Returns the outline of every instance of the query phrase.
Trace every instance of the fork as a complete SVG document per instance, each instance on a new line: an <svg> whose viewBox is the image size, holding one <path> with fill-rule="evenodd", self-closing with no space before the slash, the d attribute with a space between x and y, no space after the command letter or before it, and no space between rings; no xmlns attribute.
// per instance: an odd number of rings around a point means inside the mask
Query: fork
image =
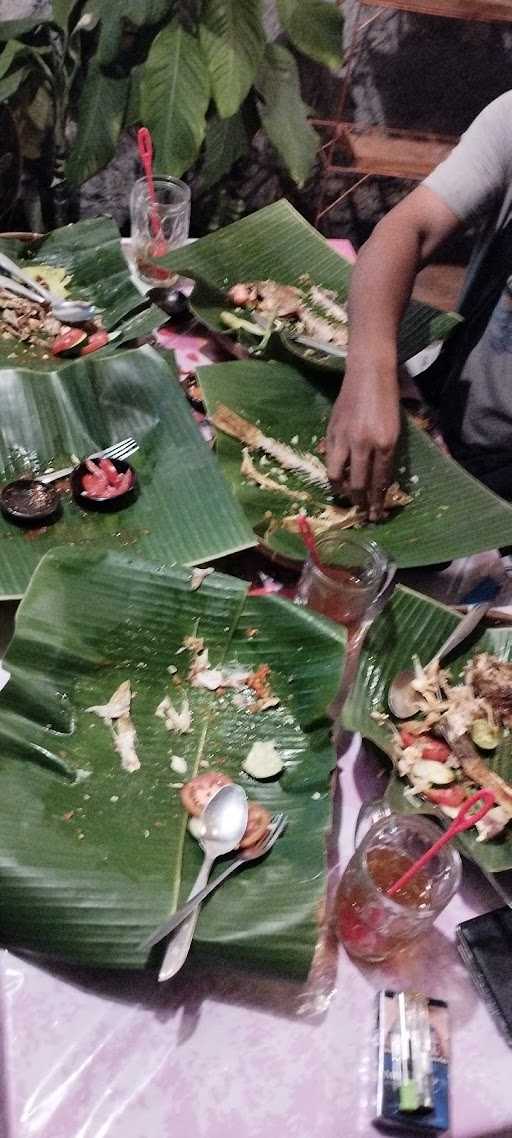
<svg viewBox="0 0 512 1138"><path fill-rule="evenodd" d="M238 856L225 870L198 892L178 910L153 934L141 944L140 948L150 948L166 937L180 925L203 901L208 896L238 868L263 857L268 853L286 828L288 820L286 813L275 814L271 819L267 833L256 845L240 851Z"/></svg>
<svg viewBox="0 0 512 1138"><path fill-rule="evenodd" d="M105 449L88 456L92 459L107 458L121 460L125 460L139 449L138 443L132 437L128 437ZM77 464L73 464L59 470L43 474L38 480L46 485L65 477L72 472Z"/></svg>

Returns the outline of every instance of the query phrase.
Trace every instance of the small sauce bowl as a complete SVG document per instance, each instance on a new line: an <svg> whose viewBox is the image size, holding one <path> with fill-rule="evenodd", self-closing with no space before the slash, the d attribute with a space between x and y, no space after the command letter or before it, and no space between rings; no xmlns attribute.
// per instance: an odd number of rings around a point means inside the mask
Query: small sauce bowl
<svg viewBox="0 0 512 1138"><path fill-rule="evenodd" d="M132 484L128 490L109 498L93 498L83 493L83 477L89 473L85 460L72 470L70 477L70 484L74 499L81 509L99 512L116 512L133 504L138 496L139 486L136 471L128 462L118 459L109 459L121 475L130 470L132 477Z"/></svg>
<svg viewBox="0 0 512 1138"><path fill-rule="evenodd" d="M0 493L0 510L7 519L15 524L32 528L50 524L57 519L61 510L60 496L54 487L30 478L21 478L6 485Z"/></svg>

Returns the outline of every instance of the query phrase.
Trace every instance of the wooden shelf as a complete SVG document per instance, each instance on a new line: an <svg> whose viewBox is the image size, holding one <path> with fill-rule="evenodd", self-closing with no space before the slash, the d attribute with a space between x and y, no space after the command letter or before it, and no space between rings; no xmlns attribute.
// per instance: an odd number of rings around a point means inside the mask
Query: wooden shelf
<svg viewBox="0 0 512 1138"><path fill-rule="evenodd" d="M421 15L430 15L455 19L484 22L512 22L512 0L380 0L377 4L372 0L360 0L363 5L375 8L379 7L404 11Z"/></svg>
<svg viewBox="0 0 512 1138"><path fill-rule="evenodd" d="M361 123L335 123L329 120L315 120L314 125L327 132L327 140L322 152L330 173L356 173L418 181L424 178L445 158L456 143L456 139L381 128ZM334 136L334 144L331 155L329 144Z"/></svg>

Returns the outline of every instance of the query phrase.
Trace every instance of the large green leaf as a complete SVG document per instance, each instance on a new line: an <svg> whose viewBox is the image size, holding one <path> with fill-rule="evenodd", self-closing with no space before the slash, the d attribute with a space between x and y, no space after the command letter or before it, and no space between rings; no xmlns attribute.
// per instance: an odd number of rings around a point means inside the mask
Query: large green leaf
<svg viewBox="0 0 512 1138"><path fill-rule="evenodd" d="M208 68L213 96L220 116L226 119L234 115L252 87L265 44L260 0L247 0L242 4L237 0L206 0L200 23L200 42Z"/></svg>
<svg viewBox="0 0 512 1138"><path fill-rule="evenodd" d="M329 0L277 0L277 8L281 23L295 47L311 58L333 70L338 69L342 63L343 51L343 17L339 7Z"/></svg>
<svg viewBox="0 0 512 1138"><path fill-rule="evenodd" d="M223 176L229 172L236 161L246 153L249 147L248 135L244 125L242 114L238 112L232 117L225 119L215 116L207 123L203 164L201 170L201 189L205 191L217 183Z"/></svg>
<svg viewBox="0 0 512 1138"><path fill-rule="evenodd" d="M131 68L129 79L129 89L127 102L125 110L125 115L123 127L127 128L141 123L141 86L143 74L143 65L141 64Z"/></svg>
<svg viewBox="0 0 512 1138"><path fill-rule="evenodd" d="M27 45L15 39L11 39L5 46L0 55L0 77L4 77L16 57L20 54L27 53Z"/></svg>
<svg viewBox="0 0 512 1138"><path fill-rule="evenodd" d="M4 42L29 33L34 29L48 22L49 16L37 16L35 17L30 16L17 20L0 20L0 42Z"/></svg>
<svg viewBox="0 0 512 1138"><path fill-rule="evenodd" d="M317 910L324 890L324 835L330 816L329 773L334 760L324 708L335 689L343 655L343 635L339 628L279 598L249 598L243 582L215 574L197 591L190 590L190 573L178 568L154 567L124 555L83 553L72 549L55 551L41 563L18 613L15 637L5 661L12 678L0 698L0 888L3 942L83 964L123 967L143 966L146 956L138 944L185 898L201 862L200 849L186 831L186 818L179 801L179 780L169 766L169 748L186 759L190 777L206 762L225 770L270 809L288 813L289 827L269 859L231 878L202 911L194 944L217 958L235 957L238 965L304 976L315 948ZM188 690L193 717L190 735L169 735L154 713L164 694L175 692L179 705L187 678L188 654L179 651L184 636L195 632L204 638L213 665L270 666L272 687L282 707L252 716L236 706L229 692L222 697L197 688ZM122 770L107 726L83 709L106 701L121 682L130 678L134 695L132 709L142 769L129 775ZM241 762L255 739L274 739L288 766L278 783L256 784L240 772ZM176 666L182 689L170 686L168 665Z"/></svg>
<svg viewBox="0 0 512 1138"><path fill-rule="evenodd" d="M174 5L173 0L138 0L128 0L123 6L123 12L124 18L134 25L138 27L157 24L168 16L172 12Z"/></svg>
<svg viewBox="0 0 512 1138"><path fill-rule="evenodd" d="M71 184L80 185L102 169L113 158L124 121L126 107L129 94L130 78L111 78L105 75L97 64L92 62L80 96L77 131L66 165L66 176Z"/></svg>
<svg viewBox="0 0 512 1138"><path fill-rule="evenodd" d="M364 648L357 680L343 715L343 723L349 730L359 731L388 755L392 754L390 725L373 719L372 712L387 711L387 693L391 681L400 670L410 667L415 653L424 664L432 657L456 625L460 618L450 610L408 589L398 588L390 602L371 630ZM512 629L489 629L456 651L450 659L450 670L454 678L459 676L466 661L477 651L489 651L506 660L512 660ZM459 838L463 849L486 870L493 873L512 868L512 834L508 833L505 839L485 843L477 842L473 830ZM512 784L512 742L508 738L499 749L486 760L491 769ZM389 794L394 807L410 813L414 808L402 795L408 784L403 779L392 779ZM436 813L430 804L425 803L421 812Z"/></svg>
<svg viewBox="0 0 512 1138"><path fill-rule="evenodd" d="M70 275L68 290L71 296L92 301L100 311L104 325L108 330L121 328L121 335L102 351L102 356L114 353L122 345L138 336L147 335L165 321L164 314L139 293L132 280L122 249L118 230L112 219L99 217L55 230L38 241L29 243L0 240L0 249L19 261L22 266L28 263L63 267ZM31 351L12 341L0 341L0 365L32 367L42 370L63 366L51 357L45 361L40 350Z"/></svg>
<svg viewBox="0 0 512 1138"><path fill-rule="evenodd" d="M512 507L486 489L436 446L425 433L405 417L396 459L396 476L403 488L413 496L412 502L382 524L365 526L364 532L379 543L401 567L433 564L512 543ZM287 364L246 361L199 368L200 382L210 415L222 403L262 429L264 433L306 451L314 451L317 441L324 436L333 400L331 386L317 383ZM274 491L263 490L243 479L240 473L241 443L221 434L217 446L217 453L227 476L256 532L264 536L268 527L268 511L277 519L297 511L298 504ZM290 557L303 557L304 547L297 536L276 530L268 542L274 550ZM289 475L286 485L289 489L305 489L305 483ZM313 499L321 509L327 505L327 497L317 490ZM263 469L266 474L276 463Z"/></svg>
<svg viewBox="0 0 512 1138"><path fill-rule="evenodd" d="M71 14L77 8L79 0L52 0L51 11L51 20L55 23L65 32L67 31Z"/></svg>
<svg viewBox="0 0 512 1138"><path fill-rule="evenodd" d="M197 38L188 33L175 18L155 38L144 67L141 94L143 120L152 133L155 149L155 172L179 176L192 165L197 156L204 137L206 117L210 94L208 76Z"/></svg>
<svg viewBox="0 0 512 1138"><path fill-rule="evenodd" d="M297 212L287 201L281 200L199 240L193 244L173 252L162 261L213 291L208 300L197 289L192 299L192 307L200 319L215 331L226 331L219 314L228 306L223 295L230 286L239 281L270 278L294 285L302 274L308 273L314 282L338 292L343 301L348 296L351 268ZM441 313L426 305L412 303L402 322L399 343L399 355L403 362L437 339L444 338L460 318L452 313ZM324 369L339 379L342 362L333 358ZM301 354L297 345L292 354Z"/></svg>
<svg viewBox="0 0 512 1138"><path fill-rule="evenodd" d="M320 138L309 123L307 108L301 97L299 72L296 61L286 48L278 44L267 44L263 60L257 75L256 86L261 99L259 110L261 121L271 142L282 158L292 178L301 187L311 172Z"/></svg>
<svg viewBox="0 0 512 1138"><path fill-rule="evenodd" d="M1 371L2 413L0 424L0 482L6 483L28 469L41 472L50 465L55 471L68 465L73 456L84 457L131 435L139 442L140 451L132 458L140 479L140 495L127 510L110 514L82 511L67 492L63 499L63 517L55 525L29 535L0 516L0 596L23 594L32 572L47 551L70 542L81 548L130 548L134 554L165 566L175 562L190 565L253 545L253 537L211 451L201 437L175 376L158 353L147 347L99 360L93 355L51 373L6 368Z"/></svg>
<svg viewBox="0 0 512 1138"><path fill-rule="evenodd" d="M15 93L29 74L30 70L29 65L22 65L5 75L0 81L0 101L6 101Z"/></svg>

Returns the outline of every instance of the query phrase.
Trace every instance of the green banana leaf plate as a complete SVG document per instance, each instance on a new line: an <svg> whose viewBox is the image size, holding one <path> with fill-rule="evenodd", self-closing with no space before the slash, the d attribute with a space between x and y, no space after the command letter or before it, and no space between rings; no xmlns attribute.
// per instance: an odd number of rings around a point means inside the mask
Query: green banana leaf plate
<svg viewBox="0 0 512 1138"><path fill-rule="evenodd" d="M424 664L431 658L461 618L449 609L407 588L398 587L389 603L370 631L363 651L356 684L341 717L347 730L359 732L390 757L392 753L390 726L388 722L381 723L371 716L373 712L387 712L387 694L391 681L400 670L410 667L415 653ZM467 831L457 839L462 851L468 855L487 873L497 873L512 868L512 833L509 825L504 835L489 842L478 842L475 830ZM507 661L512 661L512 627L486 630L453 654L448 663L452 676L458 677L468 659L478 651L488 651ZM512 740L510 736L502 742L497 750L486 757L489 767L512 785ZM414 812L411 802L403 797L408 782L393 773L386 795L394 809L407 813ZM446 817L425 801L419 812L437 815L446 825Z"/></svg>
<svg viewBox="0 0 512 1138"><path fill-rule="evenodd" d="M29 369L6 368L1 372L2 412L0 420L0 483L8 482L29 471L35 474L64 468L75 461L132 435L141 447L131 460L138 473L140 488L138 499L128 508L108 514L81 510L67 490L62 496L62 516L52 527L24 531L0 515L0 597L22 596L38 563L48 550L71 543L84 553L91 548L124 548L164 566L174 562L193 564L252 546L255 538L211 451L201 437L173 369L154 349L147 346L98 360L95 354L44 374Z"/></svg>
<svg viewBox="0 0 512 1138"><path fill-rule="evenodd" d="M412 502L382 523L364 527L365 534L378 542L402 568L438 563L508 544L512 541L512 507L485 488L438 448L427 435L405 415L396 461L396 476L403 489L412 495ZM264 433L304 451L313 451L325 432L334 397L331 386L317 381L289 365L275 362L242 361L199 368L199 377L209 414L213 414L220 403L262 428ZM243 478L240 471L242 444L218 432L217 453L224 471L257 535L277 554L288 559L303 559L304 547L299 537L279 527L267 535L270 515L277 520L296 511L299 506L283 494L263 489ZM305 489L306 483L289 474L282 490ZM327 497L315 489L312 493L312 503L322 509L328 504ZM263 469L267 474L277 467L270 462Z"/></svg>
<svg viewBox="0 0 512 1138"><path fill-rule="evenodd" d="M9 238L0 238L0 250L15 260L23 268L37 264L65 269L69 279L65 292L72 298L90 301L98 308L105 329L120 331L114 340L97 354L103 357L110 355L125 343L147 336L168 319L164 313L141 294L133 282L121 245L119 232L114 222L109 217L100 217L59 228L44 236L28 242ZM48 360L42 358L45 353L40 349L27 347L12 340L0 340L0 366L36 367L38 371L53 370L66 362L51 356Z"/></svg>
<svg viewBox="0 0 512 1138"><path fill-rule="evenodd" d="M125 554L61 549L49 554L37 569L17 614L15 635L3 664L12 675L0 698L0 896L2 943L80 964L108 967L143 967L149 954L138 946L186 897L203 859L198 845L187 831L187 818L179 800L180 782L207 768L221 769L243 785L249 798L288 815L288 829L267 859L230 878L202 910L194 944L197 952L286 976L304 976L309 968L317 934L317 919L325 887L324 840L330 821L330 772L335 762L324 709L334 693L343 659L344 637L341 628L280 598L249 597L245 582L214 573L197 589L192 591L190 570L148 565ZM234 691L220 695L188 685L189 653L182 648L183 637L193 633L204 638L212 666L238 664L249 670L268 663L273 692L281 699L281 706L254 714L234 705ZM140 771L122 771L109 727L85 708L106 702L125 679L131 681ZM241 772L241 763L254 740L274 740L285 762L285 771L277 782L257 783ZM189 734L168 733L154 711L167 692L180 707L182 691L187 690L193 719ZM170 765L171 751L187 761L187 776L177 776ZM162 958L160 949L153 951L151 964Z"/></svg>
<svg viewBox="0 0 512 1138"><path fill-rule="evenodd" d="M162 263L197 282L191 301L191 307L196 316L213 331L226 333L226 327L220 319L221 312L232 307L226 297L227 290L236 282L270 278L285 284L296 284L302 274L307 273L316 284L336 291L343 301L348 297L351 268L286 200L281 200L162 258ZM460 320L458 314L441 312L426 305L412 301L402 323L399 341L399 359L405 361L435 341L444 339ZM314 365L339 376L344 366L343 360L304 348L286 335L278 334L267 346L267 355L274 356L279 349L310 367Z"/></svg>

